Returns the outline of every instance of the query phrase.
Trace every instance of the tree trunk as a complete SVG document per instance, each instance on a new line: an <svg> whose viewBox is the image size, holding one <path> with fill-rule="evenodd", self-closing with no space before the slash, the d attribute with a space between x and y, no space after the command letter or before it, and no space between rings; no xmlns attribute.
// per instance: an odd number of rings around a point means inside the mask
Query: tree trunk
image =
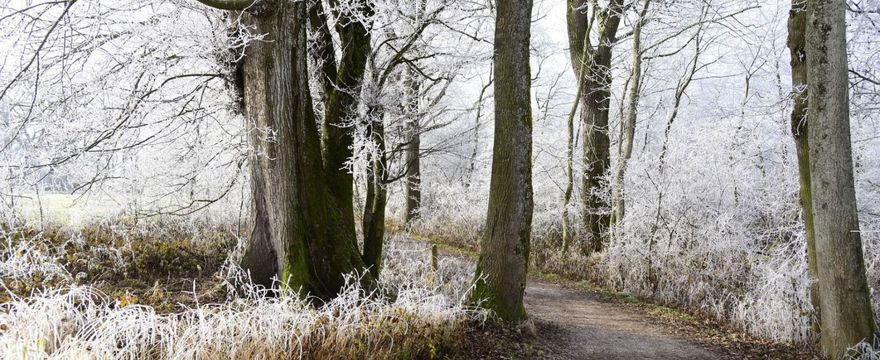
<svg viewBox="0 0 880 360"><path fill-rule="evenodd" d="M575 101L573 101L572 107L567 119L567 137L566 160L566 170L567 182L563 196L562 215L562 245L561 249L564 256L568 254L573 235L569 217L569 209L574 188L574 171L573 162L575 145L574 131L575 133L574 118L580 101L579 101L582 87L578 86Z"/></svg>
<svg viewBox="0 0 880 360"><path fill-rule="evenodd" d="M608 211L609 205L601 194L605 184L604 177L609 167L610 161L610 143L608 133L608 123L609 117L608 108L610 104L610 93L605 86L588 86L584 92L588 93L580 99L584 108L581 119L582 123L583 153L584 172L582 178L581 194L582 208L582 218L585 222L586 232L590 246L590 252L601 252L605 242L604 235L609 219Z"/></svg>
<svg viewBox="0 0 880 360"><path fill-rule="evenodd" d="M367 176L367 190L366 203L362 220L362 228L364 239L364 245L363 258L364 264L368 267L374 278L378 278L380 271L385 231L385 210L387 199L386 181L387 177L386 167L387 163L384 127L384 111L380 109L372 109L367 112L372 120L370 135L374 143L378 148L377 155L370 163Z"/></svg>
<svg viewBox="0 0 880 360"><path fill-rule="evenodd" d="M625 212L624 183L627 164L632 155L638 106L640 97L642 73L641 34L650 4L650 0L644 0L644 5L640 12L639 17L633 27L632 56L633 68L630 76L628 94L629 101L627 105L625 118L621 125L620 147L617 162L614 173L612 187L612 211L610 225L613 229L623 219ZM615 229L615 236L619 238L619 231Z"/></svg>
<svg viewBox="0 0 880 360"><path fill-rule="evenodd" d="M601 251L604 243L604 234L609 222L609 212L610 206L601 194L605 184L604 178L610 166L610 144L608 130L610 99L612 45L616 40L616 34L624 6L622 0L611 0L605 9L599 9L583 0L568 0L567 12L570 53L575 74L582 89L580 99L582 106L581 118L582 126L584 172L582 179L581 199L582 203L582 217L591 252ZM589 38L594 19L599 25L598 43L594 47L590 43ZM591 16L586 8L592 8L593 13L598 15Z"/></svg>
<svg viewBox="0 0 880 360"><path fill-rule="evenodd" d="M466 180L464 185L467 189L470 186L473 181L476 174L477 157L479 152L480 144L480 139L481 119L483 104L488 89L493 83L494 79L490 76L489 81L482 87L478 98L475 104L476 110L475 120L473 134L473 146L469 161L469 166ZM494 76L494 70L490 75Z"/></svg>
<svg viewBox="0 0 880 360"><path fill-rule="evenodd" d="M788 26L788 45L791 55L793 107L791 115L791 131L795 142L798 162L800 189L800 199L804 221L807 245L808 265L808 272L811 283L811 303L815 312L812 327L814 333L818 334L819 330L818 312L819 308L818 285L815 243L815 235L813 221L813 211L811 191L809 147L807 115L808 109L806 46L805 39L807 15L806 2L794 0L790 12Z"/></svg>
<svg viewBox="0 0 880 360"><path fill-rule="evenodd" d="M336 295L344 283L343 275L364 268L356 247L353 228L342 221L344 217L325 180L319 138L309 92L306 59L306 11L304 2L279 1L272 7L242 13L242 23L267 37L247 46L242 66L244 89L244 110L249 135L253 218L252 243L242 264L261 283L265 283L264 275L279 273L282 288L327 299Z"/></svg>
<svg viewBox="0 0 880 360"><path fill-rule="evenodd" d="M472 297L476 300L484 300L484 306L492 310L503 320L517 322L527 319L522 297L526 284L533 206L532 182L532 125L530 96L531 78L529 62L529 48L532 0L511 0L497 3L494 62L495 66L495 128L493 158L486 229L482 241L476 273L476 286Z"/></svg>
<svg viewBox="0 0 880 360"><path fill-rule="evenodd" d="M413 70L409 69L407 73L406 85L408 94L407 98L407 102L404 106L404 110L408 118L406 123L408 136L408 142L406 146L405 157L406 175L405 194L406 198L405 219L406 224L409 225L419 216L421 203L421 192L420 183L421 179L420 156L421 131L420 124L420 118L418 102L419 98L419 83L416 79L416 75Z"/></svg>
<svg viewBox="0 0 880 360"><path fill-rule="evenodd" d="M325 181L337 203L341 214L341 224L354 231L353 176L345 164L352 157L353 131L351 124L357 114L357 103L370 51L370 33L362 19L371 15L373 10L370 1L360 2L336 14L339 18L336 25L342 51L338 66L334 63L327 63L335 60L332 40L324 11L319 1L313 1L311 12L312 27L316 34L321 52L326 58L321 68L322 85L326 94L324 111L322 151Z"/></svg>
<svg viewBox="0 0 880 360"><path fill-rule="evenodd" d="M819 285L820 318L822 331L820 341L824 355L836 359L844 357L846 349L862 341L872 342L876 327L870 300L863 257L855 195L849 121L848 72L844 0L809 0L806 43L809 119L809 153L813 216Z"/></svg>

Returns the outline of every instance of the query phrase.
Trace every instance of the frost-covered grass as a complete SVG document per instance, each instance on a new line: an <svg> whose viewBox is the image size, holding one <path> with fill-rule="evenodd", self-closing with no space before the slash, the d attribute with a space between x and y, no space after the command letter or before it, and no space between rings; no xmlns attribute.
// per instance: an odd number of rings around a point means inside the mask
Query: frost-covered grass
<svg viewBox="0 0 880 360"><path fill-rule="evenodd" d="M198 234L220 230L200 226L168 232L160 239L135 239L132 234L150 235L162 227L116 225L115 236L98 236L90 230L55 233L5 230L5 244L0 245L0 282L6 299L0 306L0 357L32 359L296 359L432 358L450 350L467 324L485 319L485 312L464 306L472 269L470 262L444 257L436 272L431 268L428 246L398 238L389 241L379 290L367 291L353 280L337 298L324 304L294 296L266 297L266 290L249 284L239 269L227 262L209 274L192 273L188 293L169 279L209 266L208 249L227 249L227 245L210 244L226 237L214 235L198 239ZM88 257L98 255L92 268L77 267L76 256ZM149 251L159 251L152 263L136 263ZM109 264L116 264L117 273L107 274ZM129 285L109 284L106 280L127 281ZM165 275L147 276L147 268ZM146 245L165 241L168 247ZM107 225L93 228L112 232ZM125 246L136 246L135 252Z"/></svg>
<svg viewBox="0 0 880 360"><path fill-rule="evenodd" d="M875 360L880 359L880 338L875 336L875 339L871 342L864 341L849 349L846 355L846 358L852 360Z"/></svg>
<svg viewBox="0 0 880 360"><path fill-rule="evenodd" d="M662 208L657 210L656 195L645 189L633 189L648 195L630 202L621 237L612 240L604 251L585 257L586 245L582 240L574 242L568 254L561 254L560 210L545 201L536 203L529 271L552 273L575 279L588 279L612 290L624 292L658 303L720 320L757 338L808 346L814 336L809 325L813 310L809 300L810 283L807 277L806 248L802 225L798 218L796 189L788 183L755 183L748 189L742 189L738 199L718 192L715 180L695 183L684 174L673 180L682 188L667 189ZM436 240L475 249L479 247L479 229L469 225L481 222L484 212L475 208L480 207L478 190L450 187L437 191L441 199L429 199L421 219L411 227L412 231ZM866 231L862 233L869 284L876 289L880 284L880 233ZM863 229L877 228L875 220L865 222ZM461 224L455 222L455 218L465 218ZM781 187L788 191L770 191ZM875 293L875 306L880 303ZM683 191L699 186L699 190Z"/></svg>

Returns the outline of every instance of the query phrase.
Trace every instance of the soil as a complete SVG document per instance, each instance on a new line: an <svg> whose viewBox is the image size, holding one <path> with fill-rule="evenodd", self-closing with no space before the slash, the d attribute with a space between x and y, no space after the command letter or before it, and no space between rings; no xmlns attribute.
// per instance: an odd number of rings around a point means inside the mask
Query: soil
<svg viewBox="0 0 880 360"><path fill-rule="evenodd" d="M526 326L515 327L490 322L473 328L462 340L462 345L455 359L528 359L551 360L574 359L581 360L656 359L661 360L684 359L813 359L817 357L810 349L752 338L712 319L683 313L672 309L643 302L630 297L616 297L601 289L562 280L530 277L524 299L527 311L534 326L531 330ZM444 251L446 256L463 256Z"/></svg>
<svg viewBox="0 0 880 360"><path fill-rule="evenodd" d="M703 344L677 334L664 326L657 324L640 311L612 302L598 294L567 288L545 281L533 280L527 289L525 299L527 310L535 320L537 331L536 342L548 350L545 359L661 359L665 360L680 359L715 359L728 358L724 350L709 344Z"/></svg>

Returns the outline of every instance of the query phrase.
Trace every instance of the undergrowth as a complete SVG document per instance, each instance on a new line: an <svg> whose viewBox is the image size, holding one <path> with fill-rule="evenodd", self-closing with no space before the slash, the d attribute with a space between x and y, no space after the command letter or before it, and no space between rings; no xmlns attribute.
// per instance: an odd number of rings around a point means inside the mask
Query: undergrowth
<svg viewBox="0 0 880 360"><path fill-rule="evenodd" d="M437 359L453 352L464 328L487 318L483 311L464 306L473 265L457 258L442 258L436 271L431 268L429 248L423 244L396 238L389 241L378 291L367 291L353 280L336 299L324 304L294 296L266 296L274 291L253 285L226 255L236 250L236 230L207 224L107 222L78 229L4 229L0 253L0 284L3 288L0 309L0 357L31 359L292 359Z"/></svg>
<svg viewBox="0 0 880 360"><path fill-rule="evenodd" d="M813 310L809 300L810 283L807 277L806 244L797 211L796 192L749 190L750 199L741 194L728 203L729 198L710 192L718 189L708 187L702 191L666 193L659 211L655 200L648 198L629 203L626 217L617 234L601 252L588 254L588 241L577 235L568 253L562 253L560 209L548 200L535 204L529 272L555 274L570 280L588 280L615 293L625 293L641 299L681 310L698 317L712 319L735 331L744 333L759 340L806 348L812 347L816 336L810 328ZM424 200L421 218L406 228L414 235L478 252L481 228L474 225L482 222L485 204L478 191L450 186ZM862 232L870 287L880 287L880 237L872 232ZM575 230L579 225L577 203L570 208ZM876 222L866 221L864 228L876 228ZM749 184L760 190L766 184ZM880 295L874 294L875 309ZM685 179L681 183L693 185Z"/></svg>

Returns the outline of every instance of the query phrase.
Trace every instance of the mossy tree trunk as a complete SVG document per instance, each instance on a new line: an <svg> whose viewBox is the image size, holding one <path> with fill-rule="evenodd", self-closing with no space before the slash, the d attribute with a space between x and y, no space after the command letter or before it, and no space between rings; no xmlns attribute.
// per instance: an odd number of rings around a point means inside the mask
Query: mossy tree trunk
<svg viewBox="0 0 880 360"><path fill-rule="evenodd" d="M813 219L819 287L819 297L821 329L820 342L823 354L834 359L843 358L846 349L862 341L872 342L876 327L866 277L859 226L854 185L853 165L849 115L848 70L844 0L808 0L806 40L809 127L808 136Z"/></svg>
<svg viewBox="0 0 880 360"><path fill-rule="evenodd" d="M800 199L805 227L808 261L808 272L811 283L811 303L815 311L812 328L816 334L819 330L819 323L816 318L819 307L817 270L811 189L808 128L808 102L806 48L805 37L806 33L807 9L805 0L794 0L789 14L788 29L788 43L791 59L793 105L791 116L791 130L795 142L798 161L800 192Z"/></svg>
<svg viewBox="0 0 880 360"><path fill-rule="evenodd" d="M583 0L568 0L567 13L569 46L572 65L580 87L581 117L583 148L582 156L584 169L581 189L582 217L591 252L602 251L605 233L609 223L610 205L601 194L605 184L604 178L610 166L610 145L608 129L610 98L612 47L616 40L616 35L625 6L623 0L611 0L604 8L600 8L596 3ZM598 31L598 44L592 45L589 36L594 25Z"/></svg>
<svg viewBox="0 0 880 360"><path fill-rule="evenodd" d="M310 0L310 23L317 42L315 58L320 61L319 74L324 92L324 117L322 135L322 154L325 180L340 209L342 224L353 232L355 224L353 201L353 175L346 165L347 161L351 158L354 135L352 123L357 115L357 106L368 58L371 50L369 30L362 20L371 16L373 11L371 1L357 2L345 7L338 7L338 0L332 0L328 3L337 11L334 15L337 19L335 28L340 40L341 56L337 64L326 13L320 0Z"/></svg>
<svg viewBox="0 0 880 360"><path fill-rule="evenodd" d="M527 275L533 206L532 182L532 124L530 95L531 79L529 60L529 47L532 0L511 0L497 3L494 62L495 120L494 148L486 229L481 242L480 254L476 271L476 287L473 296L475 300L485 300L484 305L506 321L518 322L526 319L523 297Z"/></svg>
<svg viewBox="0 0 880 360"><path fill-rule="evenodd" d="M364 266L357 248L353 226L345 223L342 208L325 179L325 166L321 152L321 144L308 85L306 17L306 2L278 0L263 2L251 6L252 1L239 1L237 8L233 1L222 1L225 10L246 9L241 15L242 24L255 33L265 34L263 41L255 41L247 46L240 66L246 126L249 134L252 208L252 240L241 265L259 282L267 283L267 278L277 274L284 288L302 295L309 294L325 299L335 297L343 285L345 274L361 270ZM218 1L204 1L210 5Z"/></svg>

